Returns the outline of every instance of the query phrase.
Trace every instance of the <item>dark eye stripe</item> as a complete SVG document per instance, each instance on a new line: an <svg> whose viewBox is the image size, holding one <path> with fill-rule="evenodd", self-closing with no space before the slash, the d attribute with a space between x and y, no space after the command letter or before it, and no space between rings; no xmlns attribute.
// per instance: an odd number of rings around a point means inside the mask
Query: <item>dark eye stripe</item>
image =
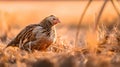
<svg viewBox="0 0 120 67"><path fill-rule="evenodd" d="M56 20L54 17L53 20Z"/></svg>

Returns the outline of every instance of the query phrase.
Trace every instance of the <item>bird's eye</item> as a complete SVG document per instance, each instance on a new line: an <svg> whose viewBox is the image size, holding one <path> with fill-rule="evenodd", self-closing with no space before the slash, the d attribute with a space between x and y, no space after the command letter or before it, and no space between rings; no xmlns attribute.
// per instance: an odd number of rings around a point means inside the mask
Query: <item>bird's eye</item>
<svg viewBox="0 0 120 67"><path fill-rule="evenodd" d="M54 17L53 20L56 20Z"/></svg>

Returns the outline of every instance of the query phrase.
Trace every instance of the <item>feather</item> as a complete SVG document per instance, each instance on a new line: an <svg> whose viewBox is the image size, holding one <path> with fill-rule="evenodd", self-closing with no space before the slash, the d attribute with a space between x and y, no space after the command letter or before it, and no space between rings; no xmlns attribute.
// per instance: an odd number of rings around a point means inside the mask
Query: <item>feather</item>
<svg viewBox="0 0 120 67"><path fill-rule="evenodd" d="M27 26L13 39L7 46L7 47L12 46L18 47L22 49L29 50L27 49L32 50L44 50L55 41L55 32L56 34L55 30L54 25L53 26L54 22L51 22L54 17L54 19L57 17L53 16L46 17L48 18L43 19L44 20L40 22L42 23L36 24L32 24ZM52 17L52 19L50 19L49 18L50 17L51 18Z"/></svg>

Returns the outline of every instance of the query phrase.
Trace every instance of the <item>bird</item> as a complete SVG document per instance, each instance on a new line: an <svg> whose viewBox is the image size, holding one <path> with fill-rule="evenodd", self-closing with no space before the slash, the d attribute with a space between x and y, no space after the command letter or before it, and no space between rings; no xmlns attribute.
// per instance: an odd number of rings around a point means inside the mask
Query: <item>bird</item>
<svg viewBox="0 0 120 67"><path fill-rule="evenodd" d="M55 25L61 22L59 21L61 20L57 19L59 18L53 15L50 15L46 17L39 23L37 24L31 24L27 26L21 31L18 34L14 39L10 41L6 47L6 48L10 46L15 47L20 47L18 48L23 49L29 51L35 51L33 50L43 51L47 49L51 44L55 43L56 39L56 30Z"/></svg>

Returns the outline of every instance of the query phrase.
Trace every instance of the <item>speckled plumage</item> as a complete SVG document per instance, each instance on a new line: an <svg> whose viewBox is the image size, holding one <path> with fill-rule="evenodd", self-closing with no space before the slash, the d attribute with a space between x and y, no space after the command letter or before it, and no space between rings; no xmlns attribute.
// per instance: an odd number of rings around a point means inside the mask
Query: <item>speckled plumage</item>
<svg viewBox="0 0 120 67"><path fill-rule="evenodd" d="M44 19L38 24L32 24L27 26L13 39L7 46L7 47L10 46L14 46L18 47L22 49L29 50L27 49L32 50L44 50L48 47L53 43L55 42L56 36L55 26L54 25L56 24L56 20L58 24L59 20L59 19L52 15L49 16Z"/></svg>

